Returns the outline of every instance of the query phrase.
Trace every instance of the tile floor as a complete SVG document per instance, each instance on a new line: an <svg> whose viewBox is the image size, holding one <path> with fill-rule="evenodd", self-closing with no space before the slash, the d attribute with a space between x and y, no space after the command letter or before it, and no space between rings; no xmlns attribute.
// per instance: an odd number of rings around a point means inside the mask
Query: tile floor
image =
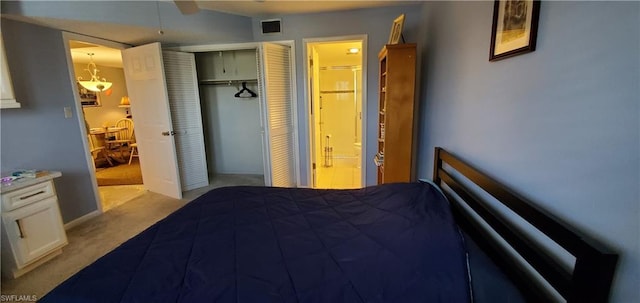
<svg viewBox="0 0 640 303"><path fill-rule="evenodd" d="M316 170L316 188L329 189L340 189L361 188L361 170L356 159L335 159L332 167L319 166Z"/></svg>
<svg viewBox="0 0 640 303"><path fill-rule="evenodd" d="M141 183L140 185L125 185L103 186L99 186L99 191L101 199L103 213L111 209L138 197L142 195L147 191Z"/></svg>

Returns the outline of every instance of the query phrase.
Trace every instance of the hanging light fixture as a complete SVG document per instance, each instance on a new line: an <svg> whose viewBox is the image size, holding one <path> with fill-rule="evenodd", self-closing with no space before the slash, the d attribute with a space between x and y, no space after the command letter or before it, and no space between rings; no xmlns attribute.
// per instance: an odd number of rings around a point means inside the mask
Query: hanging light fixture
<svg viewBox="0 0 640 303"><path fill-rule="evenodd" d="M105 78L100 79L97 75L98 69L93 61L93 57L94 53L87 53L90 57L90 61L88 65L86 70L90 73L91 77L89 81L82 80L82 77L78 77L78 81L80 85L88 90L96 92L101 92L107 90L112 86L112 82L107 82Z"/></svg>

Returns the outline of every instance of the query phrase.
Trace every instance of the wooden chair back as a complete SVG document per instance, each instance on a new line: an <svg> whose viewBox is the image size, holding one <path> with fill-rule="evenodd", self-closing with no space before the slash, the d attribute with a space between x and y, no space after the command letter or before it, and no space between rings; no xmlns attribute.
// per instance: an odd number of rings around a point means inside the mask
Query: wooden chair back
<svg viewBox="0 0 640 303"><path fill-rule="evenodd" d="M115 126L120 128L124 128L124 129L116 133L116 140L128 140L133 141L134 128L134 124L132 120L127 118L123 118L123 119L118 120L115 125Z"/></svg>

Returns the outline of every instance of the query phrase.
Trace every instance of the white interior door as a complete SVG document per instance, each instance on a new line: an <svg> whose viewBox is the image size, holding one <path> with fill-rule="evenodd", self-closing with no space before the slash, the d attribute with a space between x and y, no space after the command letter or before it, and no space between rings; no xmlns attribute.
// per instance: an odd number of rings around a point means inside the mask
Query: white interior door
<svg viewBox="0 0 640 303"><path fill-rule="evenodd" d="M209 185L207 164L204 141L203 127L195 59L195 54L171 51L163 51L163 60L173 128L175 137L179 174L183 192Z"/></svg>
<svg viewBox="0 0 640 303"><path fill-rule="evenodd" d="M291 60L291 48L287 46L270 43L261 43L258 55L259 78L262 118L262 124L264 129L263 142L265 173L265 182L266 186L290 187L296 186L294 140L293 106Z"/></svg>
<svg viewBox="0 0 640 303"><path fill-rule="evenodd" d="M182 194L178 170L174 133L172 125L160 43L153 43L145 45L122 50L123 65L127 88L131 102L131 109L135 126L135 132L140 158L140 163L145 187L150 191L158 193L175 198L180 199Z"/></svg>

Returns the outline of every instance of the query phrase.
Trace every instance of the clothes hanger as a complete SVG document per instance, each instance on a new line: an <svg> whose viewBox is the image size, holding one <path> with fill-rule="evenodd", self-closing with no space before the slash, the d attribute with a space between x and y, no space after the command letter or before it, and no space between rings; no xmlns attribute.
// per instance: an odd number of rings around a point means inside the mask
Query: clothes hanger
<svg viewBox="0 0 640 303"><path fill-rule="evenodd" d="M234 95L235 97L240 98L253 98L258 96L257 94L248 88L246 86L247 82L242 82L242 89ZM241 96L242 92L243 93L246 92L250 94L250 96Z"/></svg>

